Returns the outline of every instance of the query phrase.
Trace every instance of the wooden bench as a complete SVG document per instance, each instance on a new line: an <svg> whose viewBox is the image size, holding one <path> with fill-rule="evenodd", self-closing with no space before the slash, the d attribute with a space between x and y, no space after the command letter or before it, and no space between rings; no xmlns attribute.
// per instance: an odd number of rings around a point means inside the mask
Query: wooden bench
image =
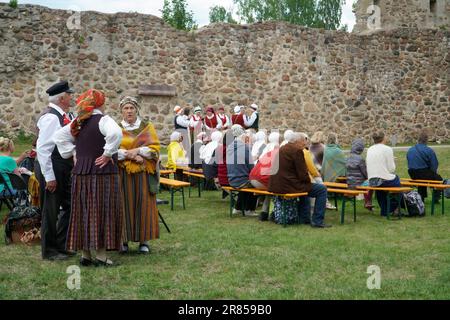
<svg viewBox="0 0 450 320"><path fill-rule="evenodd" d="M401 182L402 186L409 187L427 187L431 189L432 191L432 196L431 215L434 215L435 207L435 205L437 201L436 196L434 191L441 191L441 213L443 216L445 208L444 201L445 197L444 196L444 190L450 188L450 185L445 185L441 183L436 183L439 181L425 180L412 180L402 179ZM423 181L427 181L428 182L423 182Z"/></svg>
<svg viewBox="0 0 450 320"><path fill-rule="evenodd" d="M174 206L174 194L177 192L181 192L182 196L183 209L185 209L185 205L184 188L190 186L190 183L171 179L160 177L160 184L164 185L168 187L169 187L171 194L171 209L173 212Z"/></svg>
<svg viewBox="0 0 450 320"><path fill-rule="evenodd" d="M404 178L400 178L401 182L416 182L421 183L438 184L443 184L443 181L441 180L426 180L416 179Z"/></svg>
<svg viewBox="0 0 450 320"><path fill-rule="evenodd" d="M167 176L171 174L175 173L175 170L160 170L160 176L164 176L168 175Z"/></svg>
<svg viewBox="0 0 450 320"><path fill-rule="evenodd" d="M282 200L282 216L283 226L286 227L287 223L287 219L285 213L285 200L298 198L309 195L306 192L302 193L284 194L280 194L274 193L267 191L254 188L244 188L240 189L234 188L230 186L223 186L222 189L228 191L230 194L230 217L232 217L232 211L236 197L239 192L246 192L251 193L255 195L260 195L274 197L280 197ZM244 213L243 211L243 215L245 215Z"/></svg>
<svg viewBox="0 0 450 320"><path fill-rule="evenodd" d="M339 183L325 182L324 184L327 188L327 192L335 195L334 200L335 198L335 205L337 209L337 201L338 195L342 199L342 203L340 219L340 223L344 225L345 215L345 207L347 198L352 198L353 206L354 222L356 222L356 196L363 194L367 194L367 191L362 190L348 189L348 185L344 183Z"/></svg>
<svg viewBox="0 0 450 320"><path fill-rule="evenodd" d="M196 170L189 170L187 171L183 171L183 175L185 175L189 177L190 184L189 189L189 197L191 197L191 185L193 182L193 178L195 178L197 187L198 187L198 197L201 197L201 183L205 178L205 176L200 171Z"/></svg>
<svg viewBox="0 0 450 320"><path fill-rule="evenodd" d="M394 194L397 199L399 203L400 214L399 215L399 219L401 219L401 207L400 203L402 193L408 192L412 190L412 188L406 187L379 187L361 186L357 186L356 189L360 190L371 191L369 190L378 191L382 191L387 192L387 219L390 219L390 202L392 194Z"/></svg>

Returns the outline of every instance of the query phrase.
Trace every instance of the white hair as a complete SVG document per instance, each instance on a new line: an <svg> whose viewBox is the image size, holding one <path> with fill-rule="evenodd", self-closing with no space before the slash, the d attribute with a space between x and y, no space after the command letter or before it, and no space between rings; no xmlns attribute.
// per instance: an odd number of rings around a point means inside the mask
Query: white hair
<svg viewBox="0 0 450 320"><path fill-rule="evenodd" d="M285 131L284 134L284 140L285 140L289 141L288 136L289 136L295 132L289 129Z"/></svg>
<svg viewBox="0 0 450 320"><path fill-rule="evenodd" d="M262 130L258 131L255 135L255 140L258 141L265 141L266 139L266 133L263 131Z"/></svg>
<svg viewBox="0 0 450 320"><path fill-rule="evenodd" d="M298 132L292 132L292 134L289 134L286 140L291 143L301 140L305 140L306 138L306 134Z"/></svg>
<svg viewBox="0 0 450 320"><path fill-rule="evenodd" d="M268 141L269 139L269 143L274 143L279 144L280 135L279 132L272 132L269 136Z"/></svg>
<svg viewBox="0 0 450 320"><path fill-rule="evenodd" d="M175 141L179 141L180 137L181 137L181 133L177 131L176 131L172 133L170 137L170 141L172 142Z"/></svg>
<svg viewBox="0 0 450 320"><path fill-rule="evenodd" d="M60 97L61 99L65 94L65 92L52 96L49 96L49 102L57 105L59 104Z"/></svg>

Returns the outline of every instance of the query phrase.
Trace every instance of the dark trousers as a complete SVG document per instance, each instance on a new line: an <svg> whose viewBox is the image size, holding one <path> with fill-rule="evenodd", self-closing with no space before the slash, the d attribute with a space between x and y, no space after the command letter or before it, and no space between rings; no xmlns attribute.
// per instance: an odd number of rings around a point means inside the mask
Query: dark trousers
<svg viewBox="0 0 450 320"><path fill-rule="evenodd" d="M387 216L387 192L383 191L376 191L376 195L378 203L380 207L381 215L383 216ZM401 186L399 177L397 175L396 178L392 180L387 180L382 183L379 187L399 187ZM396 198L391 197L390 206L390 213L391 213L395 210L396 210L399 205L401 202L402 197L401 195L400 203L399 202Z"/></svg>
<svg viewBox="0 0 450 320"><path fill-rule="evenodd" d="M238 197L235 208L236 210L245 211L255 211L258 197L253 195L254 194L243 192L238 192Z"/></svg>
<svg viewBox="0 0 450 320"><path fill-rule="evenodd" d="M55 192L51 193L45 189L46 182L43 176L39 165L37 164L35 168L35 173L40 185L40 192L42 216L41 235L41 242L42 258L47 259L60 253L65 251L67 233L70 220L71 200L71 177L72 163L68 161L53 161L53 168L57 183L57 188Z"/></svg>
<svg viewBox="0 0 450 320"><path fill-rule="evenodd" d="M442 181L443 179L440 175L433 171L429 169L409 169L408 172L410 176L412 179L429 180L433 180ZM420 195L423 201L424 201L427 196L427 187L418 187L418 192ZM437 197L440 192L435 190ZM435 198L439 200L439 197Z"/></svg>

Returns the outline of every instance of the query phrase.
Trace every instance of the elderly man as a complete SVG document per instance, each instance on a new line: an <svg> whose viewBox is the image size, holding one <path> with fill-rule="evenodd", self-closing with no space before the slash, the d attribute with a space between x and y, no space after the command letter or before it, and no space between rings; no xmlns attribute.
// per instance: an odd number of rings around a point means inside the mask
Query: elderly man
<svg viewBox="0 0 450 320"><path fill-rule="evenodd" d="M256 131L260 130L259 129L259 118L258 107L256 104L252 104L250 107L251 111L251 115L248 117L244 117L244 123L246 128L248 129L252 129Z"/></svg>
<svg viewBox="0 0 450 320"><path fill-rule="evenodd" d="M435 180L442 181L442 178L437 172L439 164L436 154L433 149L427 146L428 140L428 134L426 130L424 130L419 133L418 139L418 143L414 146L409 149L407 153L408 171L409 174L412 179ZM418 192L424 202L427 195L427 187L418 187ZM435 197L438 199L440 197Z"/></svg>
<svg viewBox="0 0 450 320"><path fill-rule="evenodd" d="M183 138L182 143L183 147L186 152L189 152L191 145L190 141L191 141L189 132L190 122L189 116L190 112L190 108L183 108L177 105L174 109L175 116L174 119L174 123L175 131L179 132Z"/></svg>
<svg viewBox="0 0 450 320"><path fill-rule="evenodd" d="M69 86L68 81L62 81L50 87L46 92L49 96L49 106L44 110L37 123L38 130L37 149L37 161L35 165L36 176L40 184L41 190L42 221L41 234L41 238L42 258L50 260L61 260L67 258L67 252L65 251L66 239L70 216L71 194L71 177L70 173L73 167L73 162L72 158L66 159L62 158L53 140L54 133L71 122L69 111L71 104L73 91Z"/></svg>
<svg viewBox="0 0 450 320"><path fill-rule="evenodd" d="M327 194L327 188L321 184L312 183L305 160L305 154L303 151L307 142L306 135L299 133L293 133L286 136L288 143L279 149L279 153L272 165L272 175L269 180L269 191L275 193L283 194L290 193L297 193L308 192L308 197L304 197L300 198L299 205L297 211L300 221L305 224L311 224L311 227L318 228L327 228L332 226L324 223ZM315 204L312 219L310 217L310 197L315 198Z"/></svg>
<svg viewBox="0 0 450 320"><path fill-rule="evenodd" d="M250 141L250 137L240 125L233 125L231 131L234 138L233 142L229 144L226 150L226 162L228 179L230 186L240 189L242 188L251 187L249 177L250 173L254 166L249 145ZM257 201L257 197L249 193L240 192L238 195L238 199L233 213L236 214L241 211L248 216L258 216L255 212Z"/></svg>

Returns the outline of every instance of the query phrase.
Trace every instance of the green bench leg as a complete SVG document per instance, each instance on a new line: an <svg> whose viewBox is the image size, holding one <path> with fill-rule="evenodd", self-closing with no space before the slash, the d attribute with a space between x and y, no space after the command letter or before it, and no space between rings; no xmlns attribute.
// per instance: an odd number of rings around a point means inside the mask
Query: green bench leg
<svg viewBox="0 0 450 320"><path fill-rule="evenodd" d="M341 216L340 223L343 224L344 224L345 215L345 211L346 199L345 195L343 196L342 197L342 201Z"/></svg>
<svg viewBox="0 0 450 320"><path fill-rule="evenodd" d="M391 196L390 192L387 192L387 219L390 220L390 206Z"/></svg>
<svg viewBox="0 0 450 320"><path fill-rule="evenodd" d="M338 195L336 194L334 194L334 198L335 202L336 211L338 211Z"/></svg>
<svg viewBox="0 0 450 320"><path fill-rule="evenodd" d="M442 190L441 193L441 199L442 205L441 203L442 207L442 215L444 215L444 209L445 211L444 207L445 209L444 202L444 197L445 199L444 194L444 190Z"/></svg>
<svg viewBox="0 0 450 320"><path fill-rule="evenodd" d="M354 216L354 222L356 222L356 196L353 197L353 202Z"/></svg>
<svg viewBox="0 0 450 320"><path fill-rule="evenodd" d="M184 211L186 209L185 204L184 188L184 187L181 188L182 198L183 207Z"/></svg>
<svg viewBox="0 0 450 320"><path fill-rule="evenodd" d="M431 208L431 213L432 217L434 215L435 207L435 200L436 200L434 189L432 191L432 198L431 203L432 201Z"/></svg>
<svg viewBox="0 0 450 320"><path fill-rule="evenodd" d="M198 193L198 197L201 197L201 179L199 178L197 178Z"/></svg>
<svg viewBox="0 0 450 320"><path fill-rule="evenodd" d="M170 188L171 196L171 211L175 210L174 209L174 192L173 188Z"/></svg>
<svg viewBox="0 0 450 320"><path fill-rule="evenodd" d="M188 191L189 195L189 199L191 196L191 190L192 178L193 177L189 176L189 184L190 182L189 189L189 193Z"/></svg>

